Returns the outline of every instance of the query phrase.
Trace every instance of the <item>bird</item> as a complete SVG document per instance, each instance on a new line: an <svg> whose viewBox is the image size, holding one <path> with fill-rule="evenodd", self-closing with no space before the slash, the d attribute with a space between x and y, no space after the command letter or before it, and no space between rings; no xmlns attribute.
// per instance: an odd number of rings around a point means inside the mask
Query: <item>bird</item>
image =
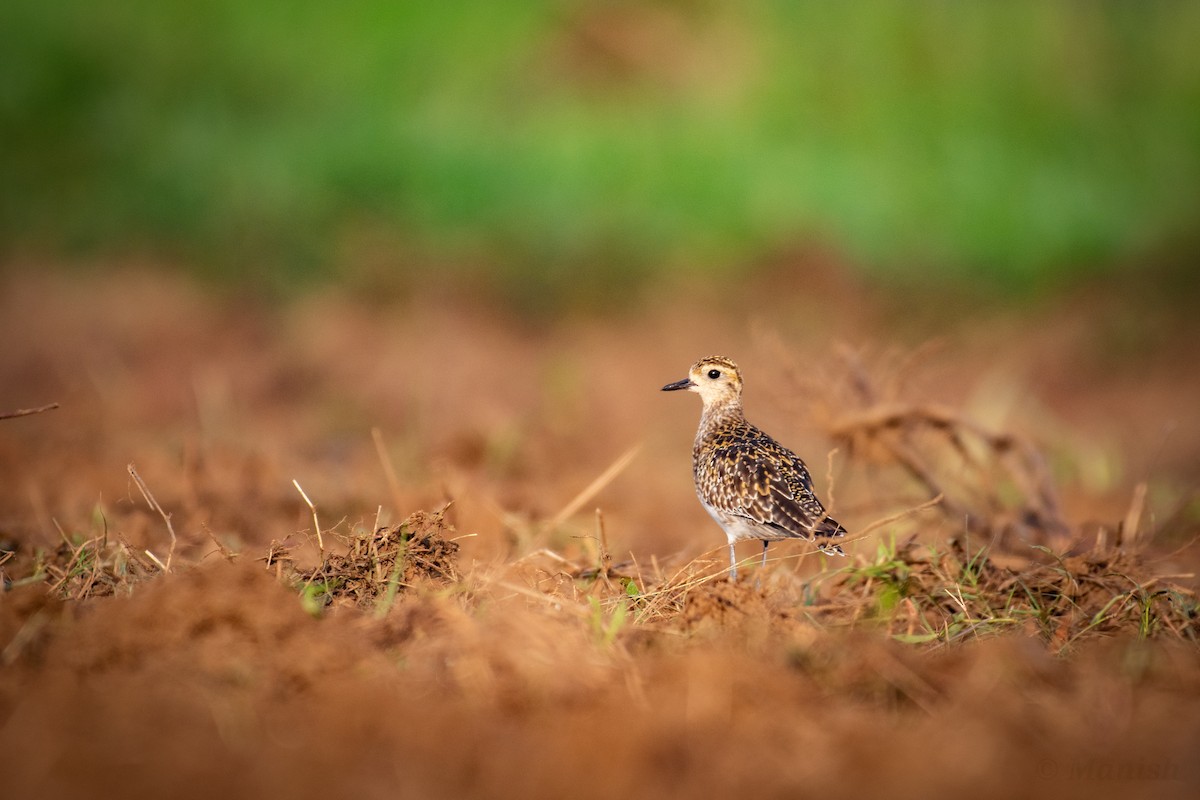
<svg viewBox="0 0 1200 800"><path fill-rule="evenodd" d="M700 359L691 367L686 378L663 386L662 391L686 390L700 394L703 406L693 449L693 469L695 488L701 504L727 535L730 560L730 579L736 582L737 570L734 544L746 538L763 541L762 563L765 568L769 542L792 538L814 541L825 554L846 555L839 545L829 540L845 536L847 529L829 516L813 490L811 475L801 458L745 419L741 398L743 387L741 371L733 361L720 355Z"/></svg>

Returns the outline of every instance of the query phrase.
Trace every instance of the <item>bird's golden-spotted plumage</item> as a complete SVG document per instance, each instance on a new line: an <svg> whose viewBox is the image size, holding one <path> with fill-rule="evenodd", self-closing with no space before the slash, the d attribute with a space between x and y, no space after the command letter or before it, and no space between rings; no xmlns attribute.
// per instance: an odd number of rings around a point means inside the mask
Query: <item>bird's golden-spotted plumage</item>
<svg viewBox="0 0 1200 800"><path fill-rule="evenodd" d="M745 539L763 540L764 564L768 542L792 537L815 541L822 551L843 555L843 550L829 539L846 535L843 527L828 516L813 490L811 476L802 460L745 419L741 406L742 378L736 364L727 358L712 355L693 364L687 378L663 387L664 391L686 389L701 394L703 410L693 449L693 468L697 494L703 506L725 531L729 541L732 577L737 577L733 543Z"/></svg>

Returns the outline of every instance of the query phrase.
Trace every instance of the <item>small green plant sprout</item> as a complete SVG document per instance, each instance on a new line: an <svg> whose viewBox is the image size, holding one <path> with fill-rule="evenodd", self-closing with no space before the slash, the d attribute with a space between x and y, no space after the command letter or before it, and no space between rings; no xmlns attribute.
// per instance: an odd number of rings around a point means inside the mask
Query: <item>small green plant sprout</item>
<svg viewBox="0 0 1200 800"><path fill-rule="evenodd" d="M395 550L393 565L388 578L384 592L378 599L375 610L375 617L380 618L385 617L394 604L403 575L405 562L404 553L408 537L407 532L402 526L399 547Z"/></svg>
<svg viewBox="0 0 1200 800"><path fill-rule="evenodd" d="M623 596L614 603L611 612L606 617L603 603L593 595L589 595L588 600L591 612L589 619L592 631L598 643L605 648L611 647L617 636L625 625L628 615L628 602Z"/></svg>
<svg viewBox="0 0 1200 800"><path fill-rule="evenodd" d="M842 571L847 577L847 585L852 586L862 584L864 595L874 592L876 617L890 614L900 601L908 595L910 581L911 565L899 554L894 533L878 541L874 560L862 566L849 566Z"/></svg>
<svg viewBox="0 0 1200 800"><path fill-rule="evenodd" d="M333 594L340 584L340 579L334 578L326 580L316 580L304 583L301 588L300 595L301 605L305 612L314 617L319 617L323 614L324 610L332 601Z"/></svg>

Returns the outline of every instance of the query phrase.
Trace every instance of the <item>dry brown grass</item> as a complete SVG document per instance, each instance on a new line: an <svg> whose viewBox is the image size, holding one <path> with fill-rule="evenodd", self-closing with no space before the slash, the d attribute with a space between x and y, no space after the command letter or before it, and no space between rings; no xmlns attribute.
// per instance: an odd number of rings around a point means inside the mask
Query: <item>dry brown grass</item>
<svg viewBox="0 0 1200 800"><path fill-rule="evenodd" d="M296 571L289 577L312 603L348 602L360 607L372 607L385 614L400 592L409 589L418 581L434 581L452 583L458 581L456 557L459 547L451 538L454 529L445 522L446 507L433 513L415 511L400 525L379 527L373 531L364 531L344 536L346 553L324 555L321 564L313 569ZM274 548L265 560L268 567L282 563L281 552Z"/></svg>
<svg viewBox="0 0 1200 800"><path fill-rule="evenodd" d="M889 351L868 360L867 355L843 345L837 348L827 367L815 375L795 367L779 340L768 338L768 343L782 363L788 364L787 377L797 394L808 397L813 416L845 458L896 478L901 492L910 493L910 502L936 499L939 510L955 530L976 536L994 550L1027 549L1029 545L1061 545L1070 538L1070 527L1064 515L1058 491L1044 455L1028 439L1015 433L991 431L954 406L909 398L912 383L919 382L921 362L931 357L928 347L905 352Z"/></svg>

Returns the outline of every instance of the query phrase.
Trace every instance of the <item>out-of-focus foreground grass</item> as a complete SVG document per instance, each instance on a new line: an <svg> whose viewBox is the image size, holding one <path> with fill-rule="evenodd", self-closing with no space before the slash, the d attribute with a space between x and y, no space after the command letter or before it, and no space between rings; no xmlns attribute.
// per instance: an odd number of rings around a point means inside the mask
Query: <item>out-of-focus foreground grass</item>
<svg viewBox="0 0 1200 800"><path fill-rule="evenodd" d="M357 0L348 3L131 0L105 4L8 0L0 8L0 233L8 249L57 253L163 251L201 270L285 282L351 270L486 269L514 294L553 296L567 286L590 288L684 268L744 271L769 254L807 243L834 248L865 269L1027 287L1082 270L1107 268L1163 247L1194 247L1200 197L1200 4L1160 2L913 4L890 2L470 2L430 4Z"/></svg>

